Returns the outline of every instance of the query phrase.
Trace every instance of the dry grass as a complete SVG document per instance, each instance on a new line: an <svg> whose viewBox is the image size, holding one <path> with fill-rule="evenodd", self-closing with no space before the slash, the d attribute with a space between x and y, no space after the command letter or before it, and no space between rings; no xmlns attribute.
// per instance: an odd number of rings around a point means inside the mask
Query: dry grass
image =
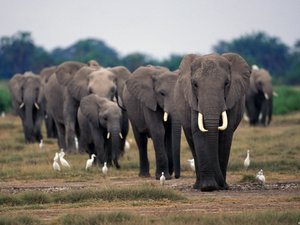
<svg viewBox="0 0 300 225"><path fill-rule="evenodd" d="M153 178L155 167L154 150L150 139L149 144L150 172L152 177L148 179L138 178L138 151L131 132L128 138L131 143L131 150L124 155L120 162L122 166L121 170L110 168L108 177L104 179L99 168L93 167L89 172L84 169L88 156L84 154L67 154L65 157L71 165L71 169L62 168L62 172L53 172L52 165L54 154L59 150L55 139L45 139L45 148L42 152L37 144L25 145L20 120L16 117L10 115L5 118L0 118L0 192L1 196L0 224L182 224L186 223L191 224L290 224L300 218L300 213L289 210L300 205L298 191L277 196L278 193L261 193L235 195L235 192L207 194L196 192L191 189L195 175L188 167L187 160L192 157L184 136L182 138L181 162L182 166L182 179L170 181L165 188L166 193L175 188L177 195L183 197L173 201L164 197L155 199L150 197L134 199L129 192L124 194L127 198L117 198L112 201L99 196L104 193L109 196L117 196L116 190L132 190L136 193L146 188L150 189L144 193L160 190L159 183ZM300 112L282 116L275 116L273 121L269 127L251 127L242 121L235 134L230 159L227 179L229 184L234 185L255 183L255 175L259 169L263 169L267 179L267 183L278 182L300 182ZM242 167L248 148L251 152L251 165L247 171ZM258 208L255 204L261 199L265 197L266 205L262 202ZM63 202L56 200L55 196L67 200ZM247 210L247 214L232 213ZM270 209L283 210L282 214ZM242 205L242 210L237 209L237 205ZM161 212L165 212L167 215L164 219ZM78 199L74 204L70 199ZM77 223L73 221L85 221L85 223ZM206 215L213 212L213 217ZM277 204L283 203L283 208ZM247 204L251 205L250 212ZM27 201L33 203L23 204ZM44 215L47 219L42 221ZM262 212L256 211L260 208Z"/></svg>

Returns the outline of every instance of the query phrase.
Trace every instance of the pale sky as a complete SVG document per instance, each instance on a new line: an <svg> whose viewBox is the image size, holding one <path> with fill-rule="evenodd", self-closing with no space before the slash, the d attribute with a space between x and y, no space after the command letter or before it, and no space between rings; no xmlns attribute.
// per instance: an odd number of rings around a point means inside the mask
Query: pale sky
<svg viewBox="0 0 300 225"><path fill-rule="evenodd" d="M160 59L168 57L172 53L184 54L193 53L199 53L204 54L211 53L212 47L221 40L229 41L242 35L256 31L264 31L271 36L279 37L285 43L290 46L294 45L295 41L300 39L300 0L174 0L40 0L0 0L0 36L11 36L18 31L30 31L36 44L52 51L55 47L68 47L79 39L94 38L103 40L107 45L116 49L121 56L135 52L141 52Z"/></svg>

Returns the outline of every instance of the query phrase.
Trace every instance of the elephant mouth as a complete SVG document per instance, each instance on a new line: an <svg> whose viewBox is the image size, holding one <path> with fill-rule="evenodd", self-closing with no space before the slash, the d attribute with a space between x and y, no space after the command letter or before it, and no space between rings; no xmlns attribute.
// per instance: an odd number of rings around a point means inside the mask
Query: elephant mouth
<svg viewBox="0 0 300 225"><path fill-rule="evenodd" d="M228 120L226 111L223 111L221 115L222 117L222 125L218 127L218 130L223 131L227 129L228 125ZM207 131L209 130L205 129L203 121L203 114L199 112L198 115L198 126L201 132L209 132Z"/></svg>

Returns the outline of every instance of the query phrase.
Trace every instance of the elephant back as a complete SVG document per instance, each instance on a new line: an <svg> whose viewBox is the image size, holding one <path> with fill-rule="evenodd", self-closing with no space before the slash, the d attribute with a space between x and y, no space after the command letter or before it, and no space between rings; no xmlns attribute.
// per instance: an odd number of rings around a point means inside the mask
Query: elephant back
<svg viewBox="0 0 300 225"><path fill-rule="evenodd" d="M59 65L56 70L56 76L57 80L61 85L66 86L67 86L70 81L71 81L73 77L80 68L86 65L82 63L73 61L68 61Z"/></svg>

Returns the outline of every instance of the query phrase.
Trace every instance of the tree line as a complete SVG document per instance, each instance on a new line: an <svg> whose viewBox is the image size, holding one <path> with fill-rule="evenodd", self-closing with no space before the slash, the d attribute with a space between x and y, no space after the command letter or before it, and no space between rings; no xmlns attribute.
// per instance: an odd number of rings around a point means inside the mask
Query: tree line
<svg viewBox="0 0 300 225"><path fill-rule="evenodd" d="M41 69L48 66L57 65L68 60L73 60L82 62L86 62L92 59L97 60L102 66L107 67L119 65L125 65L131 72L140 66L149 64L165 66L172 70L177 70L183 55L173 54L163 60L158 60L140 52L132 53L121 57L116 50L108 46L104 41L96 39L88 39L80 40L68 47L64 48L57 48L49 52L42 47L36 45L30 32L19 32L10 37L6 36L0 37L0 74L2 79L8 79L16 73L23 73L26 71L32 71L38 74ZM250 65L255 64L261 67L268 69L276 82L287 84L300 84L300 39L291 47L282 42L279 38L270 36L264 32L255 32L243 35L230 41L220 41L212 47L212 52L222 53L227 52L234 52L238 53L245 58ZM202 50L199 50L200 55Z"/></svg>

